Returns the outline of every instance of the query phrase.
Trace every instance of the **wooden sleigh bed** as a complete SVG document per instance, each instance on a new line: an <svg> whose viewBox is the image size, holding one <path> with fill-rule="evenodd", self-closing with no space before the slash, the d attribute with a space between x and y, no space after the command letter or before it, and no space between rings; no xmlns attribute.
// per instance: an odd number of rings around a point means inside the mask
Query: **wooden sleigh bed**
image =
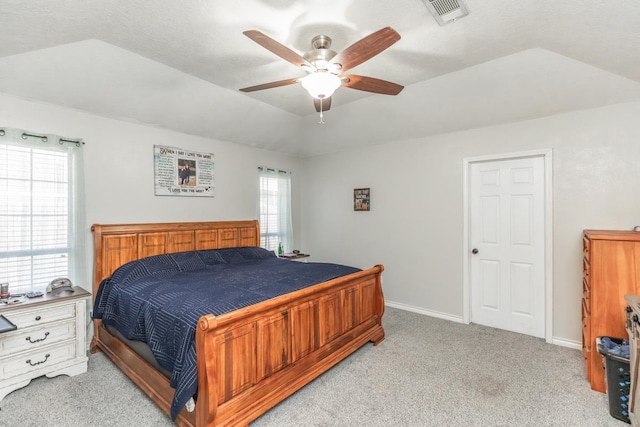
<svg viewBox="0 0 640 427"><path fill-rule="evenodd" d="M196 328L197 394L195 410L189 413L184 407L175 422L181 426L245 426L370 341L375 345L385 339L381 322L384 306L381 284L382 265L371 268L322 283L217 316L211 314L200 317ZM193 250L214 249L249 246L259 246L260 235L258 221L210 222L108 225L94 225L94 270L93 293L95 299L101 282L123 264L148 256ZM91 347L92 352L102 351L143 391L168 415L175 390L169 384L169 379L104 327L101 320L94 320L94 335Z"/></svg>

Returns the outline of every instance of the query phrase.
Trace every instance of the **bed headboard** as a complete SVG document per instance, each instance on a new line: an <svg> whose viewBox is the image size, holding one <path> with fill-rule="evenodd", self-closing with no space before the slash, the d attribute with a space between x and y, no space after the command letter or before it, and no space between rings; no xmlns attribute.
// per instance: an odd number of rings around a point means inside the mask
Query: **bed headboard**
<svg viewBox="0 0 640 427"><path fill-rule="evenodd" d="M95 224L91 227L94 237L94 268L93 295L95 296L102 280L108 277L119 267L128 262L149 256L183 251L226 248L248 246L259 246L260 242L259 224L257 220L239 221L199 222L167 223L131 224Z"/></svg>

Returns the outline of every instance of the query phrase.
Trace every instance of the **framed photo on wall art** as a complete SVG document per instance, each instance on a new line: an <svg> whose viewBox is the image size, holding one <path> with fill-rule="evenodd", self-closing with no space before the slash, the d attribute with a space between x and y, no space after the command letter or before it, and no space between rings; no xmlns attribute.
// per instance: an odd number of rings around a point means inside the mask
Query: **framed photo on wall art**
<svg viewBox="0 0 640 427"><path fill-rule="evenodd" d="M214 157L213 153L198 152L175 147L154 145L154 163L155 195L214 197Z"/></svg>
<svg viewBox="0 0 640 427"><path fill-rule="evenodd" d="M359 189L354 189L354 211L370 211L370 188L361 188Z"/></svg>

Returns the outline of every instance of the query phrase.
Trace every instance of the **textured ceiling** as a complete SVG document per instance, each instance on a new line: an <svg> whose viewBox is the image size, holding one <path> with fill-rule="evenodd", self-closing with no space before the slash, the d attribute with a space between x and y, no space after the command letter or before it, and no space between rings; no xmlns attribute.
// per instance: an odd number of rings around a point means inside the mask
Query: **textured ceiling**
<svg viewBox="0 0 640 427"><path fill-rule="evenodd" d="M2 0L0 6L0 92L112 117L304 156L377 142L469 128L635 99L640 96L640 7L636 0L605 1L601 0L466 0L470 14L454 23L439 27L421 0L351 1L297 0L174 1L114 0ZM333 38L332 49L339 51L384 26L392 26L403 38L384 52L351 71L404 84L405 88L397 97L375 95L345 88L338 88L324 126L316 126L317 117L310 98L298 84L248 94L237 91L242 87L304 75L302 71L243 36L242 31L255 28L302 54L310 48L310 38L321 33ZM394 116L393 132L379 122ZM328 138L339 143L326 144Z"/></svg>

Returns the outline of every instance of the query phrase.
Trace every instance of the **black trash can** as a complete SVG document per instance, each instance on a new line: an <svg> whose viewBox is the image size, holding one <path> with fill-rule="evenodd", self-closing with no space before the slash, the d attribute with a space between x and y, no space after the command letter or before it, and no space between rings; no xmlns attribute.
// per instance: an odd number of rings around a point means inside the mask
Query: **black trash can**
<svg viewBox="0 0 640 427"><path fill-rule="evenodd" d="M597 350L603 357L603 363L605 370L606 385L609 405L610 416L630 424L629 413L630 375L629 347L627 339L608 337L598 337L596 340Z"/></svg>

